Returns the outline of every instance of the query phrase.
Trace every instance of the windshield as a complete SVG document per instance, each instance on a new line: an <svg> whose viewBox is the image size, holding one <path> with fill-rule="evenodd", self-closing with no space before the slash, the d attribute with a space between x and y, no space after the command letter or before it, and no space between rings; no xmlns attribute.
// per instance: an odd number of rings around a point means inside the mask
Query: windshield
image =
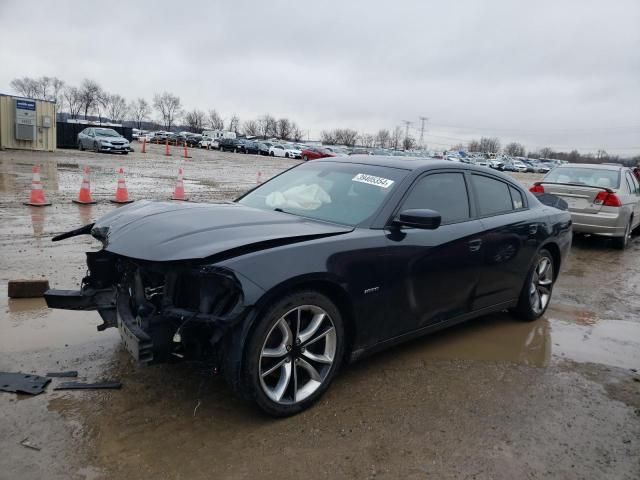
<svg viewBox="0 0 640 480"><path fill-rule="evenodd" d="M99 136L110 137L120 137L120 134L115 131L116 130L110 129L95 129L95 134Z"/></svg>
<svg viewBox="0 0 640 480"><path fill-rule="evenodd" d="M563 167L552 170L544 179L543 181L557 183L568 183L617 189L619 186L619 171L599 168L579 167Z"/></svg>
<svg viewBox="0 0 640 480"><path fill-rule="evenodd" d="M287 171L271 180L239 199L238 203L260 209L281 211L315 219L354 226L363 222L374 214L397 185L408 174L406 170L359 164L319 162L306 163Z"/></svg>

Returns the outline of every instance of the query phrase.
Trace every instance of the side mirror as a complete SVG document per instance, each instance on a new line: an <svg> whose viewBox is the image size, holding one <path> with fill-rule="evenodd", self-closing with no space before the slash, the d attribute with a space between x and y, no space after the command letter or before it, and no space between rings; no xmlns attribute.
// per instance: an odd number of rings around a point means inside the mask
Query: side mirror
<svg viewBox="0 0 640 480"><path fill-rule="evenodd" d="M398 217L393 223L399 226L403 226L412 227L420 229L427 229L431 230L436 229L441 225L441 216L437 211L426 209L409 209L401 212Z"/></svg>

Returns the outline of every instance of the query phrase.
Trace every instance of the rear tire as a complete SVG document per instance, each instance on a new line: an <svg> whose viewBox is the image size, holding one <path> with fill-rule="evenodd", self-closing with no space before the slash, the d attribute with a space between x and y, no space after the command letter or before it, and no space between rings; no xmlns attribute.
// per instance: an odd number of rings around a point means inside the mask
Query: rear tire
<svg viewBox="0 0 640 480"><path fill-rule="evenodd" d="M275 156L274 152L269 152L269 156L274 157Z"/></svg>
<svg viewBox="0 0 640 480"><path fill-rule="evenodd" d="M309 160L307 156L305 156L307 155L303 156L303 161L307 162Z"/></svg>
<svg viewBox="0 0 640 480"><path fill-rule="evenodd" d="M624 237L617 237L613 238L613 243L615 249L624 250L627 246L629 242L631 236L632 218L630 218L628 223L625 229Z"/></svg>
<svg viewBox="0 0 640 480"><path fill-rule="evenodd" d="M342 316L333 302L323 294L313 291L301 291L290 294L273 304L258 320L246 343L240 374L240 386L242 396L249 399L267 414L277 417L284 417L294 415L310 407L327 390L340 367L345 347L345 331Z"/></svg>
<svg viewBox="0 0 640 480"><path fill-rule="evenodd" d="M548 250L542 249L538 254L527 276L519 298L517 306L510 311L524 321L533 321L541 317L547 309L551 299L553 287L555 280L555 267L553 258Z"/></svg>

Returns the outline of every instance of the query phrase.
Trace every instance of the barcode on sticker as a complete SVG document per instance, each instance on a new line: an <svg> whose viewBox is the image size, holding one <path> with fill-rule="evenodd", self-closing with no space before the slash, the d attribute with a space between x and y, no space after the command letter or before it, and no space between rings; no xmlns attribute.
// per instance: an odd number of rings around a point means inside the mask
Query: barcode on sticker
<svg viewBox="0 0 640 480"><path fill-rule="evenodd" d="M395 181L379 177L366 174L361 173L357 175L351 180L354 181L364 183L381 187L386 189L390 187Z"/></svg>

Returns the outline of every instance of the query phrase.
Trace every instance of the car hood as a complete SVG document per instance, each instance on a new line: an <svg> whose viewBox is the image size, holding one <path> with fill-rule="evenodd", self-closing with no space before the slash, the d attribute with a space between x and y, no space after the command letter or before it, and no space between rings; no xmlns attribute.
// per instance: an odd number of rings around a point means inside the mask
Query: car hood
<svg viewBox="0 0 640 480"><path fill-rule="evenodd" d="M128 140L124 137L105 136L101 135L96 135L95 138L100 140L103 141L126 141Z"/></svg>
<svg viewBox="0 0 640 480"><path fill-rule="evenodd" d="M132 258L151 261L172 261L207 258L213 256L228 257L318 238L347 233L354 229L350 227L309 220L292 214L257 209L234 203L222 204L207 204L139 201L128 206L119 208L99 219L93 226L90 234L102 241L106 251Z"/></svg>

